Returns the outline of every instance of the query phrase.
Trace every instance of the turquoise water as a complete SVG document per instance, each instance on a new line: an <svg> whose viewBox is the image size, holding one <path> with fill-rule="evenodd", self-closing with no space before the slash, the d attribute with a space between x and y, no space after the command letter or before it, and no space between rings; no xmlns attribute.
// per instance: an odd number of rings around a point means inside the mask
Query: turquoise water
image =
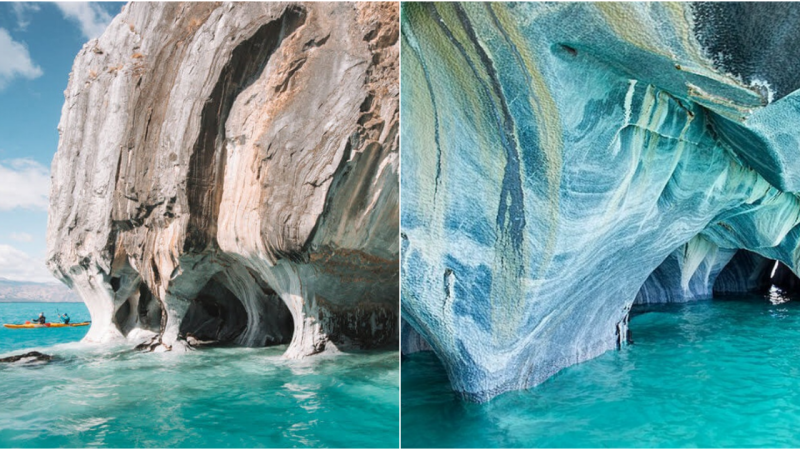
<svg viewBox="0 0 800 450"><path fill-rule="evenodd" d="M800 301L775 305L761 297L706 301L658 308L631 319L634 344L564 370L543 384L524 392L506 393L483 405L459 402L449 390L444 369L431 353L413 354L402 362L402 447L800 447Z"/></svg>
<svg viewBox="0 0 800 450"><path fill-rule="evenodd" d="M89 327L54 328L53 329L43 328L17 330L0 327L0 354L35 347L44 347L71 342L79 341L88 333ZM88 310L83 303L0 303L0 324L11 323L20 324L28 320L33 321L43 311L48 322L59 322L58 313L68 313L72 323L76 323L91 320Z"/></svg>
<svg viewBox="0 0 800 450"><path fill-rule="evenodd" d="M281 356L286 346L259 349L241 348L218 348L198 350L187 353L144 353L131 351L128 346L103 346L75 343L55 344L54 339L72 340L83 336L60 334L63 330L4 330L0 336L0 356L19 353L22 348L40 347L28 333L37 333L44 347L36 349L56 356L57 360L45 365L0 365L0 447L397 447L399 442L398 352L375 352L316 357L303 360L285 360ZM25 314L16 310L30 307L23 304L12 306L0 304L0 321L6 322Z"/></svg>

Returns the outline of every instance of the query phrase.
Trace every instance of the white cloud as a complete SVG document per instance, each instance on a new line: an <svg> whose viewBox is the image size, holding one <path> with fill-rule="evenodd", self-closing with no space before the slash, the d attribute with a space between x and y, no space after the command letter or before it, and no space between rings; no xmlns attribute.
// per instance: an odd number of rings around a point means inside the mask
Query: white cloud
<svg viewBox="0 0 800 450"><path fill-rule="evenodd" d="M65 18L75 21L80 27L81 31L87 39L92 39L100 36L112 20L112 16L96 3L82 2L57 2L56 4Z"/></svg>
<svg viewBox="0 0 800 450"><path fill-rule="evenodd" d="M30 23L30 20L28 16L28 13L38 12L40 10L40 6L36 3L26 2L13 2L11 6L13 12L17 19L17 25L18 29L23 31L27 28Z"/></svg>
<svg viewBox="0 0 800 450"><path fill-rule="evenodd" d="M13 240L19 242L32 242L35 238L30 234L23 232L18 233L14 232L15 233L10 233L9 237Z"/></svg>
<svg viewBox="0 0 800 450"><path fill-rule="evenodd" d="M56 282L55 278L47 270L43 260L38 260L19 250L8 245L0 244L0 277L11 280L37 282Z"/></svg>
<svg viewBox="0 0 800 450"><path fill-rule="evenodd" d="M42 75L42 70L32 61L28 50L24 44L14 41L6 29L0 28L0 90L4 89L14 78L19 77L30 79L36 78Z"/></svg>
<svg viewBox="0 0 800 450"><path fill-rule="evenodd" d="M29 159L16 159L0 163L0 210L10 210L15 208L36 209L47 211L49 202L50 177L48 169L37 162Z"/></svg>

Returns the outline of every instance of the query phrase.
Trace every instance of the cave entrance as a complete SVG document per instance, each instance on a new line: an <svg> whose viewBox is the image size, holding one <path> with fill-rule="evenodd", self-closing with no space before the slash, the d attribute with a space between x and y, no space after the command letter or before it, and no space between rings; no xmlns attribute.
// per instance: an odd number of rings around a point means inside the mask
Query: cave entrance
<svg viewBox="0 0 800 450"><path fill-rule="evenodd" d="M800 279L783 263L746 250L739 250L731 260L720 273L714 283L713 290L714 297L722 297L739 294L751 294L768 296L773 303L785 303L800 294Z"/></svg>
<svg viewBox="0 0 800 450"><path fill-rule="evenodd" d="M788 298L795 297L800 293L800 278L797 277L791 269L781 262L776 261L770 277L771 284L770 297L779 296Z"/></svg>
<svg viewBox="0 0 800 450"><path fill-rule="evenodd" d="M161 329L162 315L162 307L161 303L152 293L144 283L139 283L138 285L117 310L114 316L114 320L118 328L123 335L128 336L135 329L139 329L157 333ZM111 283L112 287L115 291L119 291L120 278L112 278Z"/></svg>
<svg viewBox="0 0 800 450"><path fill-rule="evenodd" d="M247 270L249 276L243 277L254 299L254 304L250 309L248 330L239 340L240 344L252 347L261 347L288 344L292 341L294 330L294 319L292 313L279 295L254 272Z"/></svg>
<svg viewBox="0 0 800 450"><path fill-rule="evenodd" d="M227 287L213 278L205 284L195 299L193 299L181 323L179 335L188 341L198 341L204 343L227 343L235 341L247 328L248 318L247 312L241 301Z"/></svg>
<svg viewBox="0 0 800 450"><path fill-rule="evenodd" d="M192 345L208 345L235 344L253 347L259 347L284 344L291 342L294 328L292 315L280 297L267 287L261 286L255 279L236 279L237 283L232 283L230 278L223 274L211 278L191 302L179 328L179 336Z"/></svg>
<svg viewBox="0 0 800 450"><path fill-rule="evenodd" d="M760 295L768 293L772 285L771 277L776 261L764 257L758 254L745 250L739 250L722 269L714 282L713 289L713 296L716 297L740 294L756 294Z"/></svg>

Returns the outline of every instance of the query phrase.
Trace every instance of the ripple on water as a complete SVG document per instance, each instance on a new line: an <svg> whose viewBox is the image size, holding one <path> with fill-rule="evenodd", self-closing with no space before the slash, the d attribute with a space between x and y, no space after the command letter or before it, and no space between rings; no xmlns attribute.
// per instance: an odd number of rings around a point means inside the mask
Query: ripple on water
<svg viewBox="0 0 800 450"><path fill-rule="evenodd" d="M43 352L59 357L55 362L39 366L8 365L0 368L0 447L385 447L397 447L399 442L399 372L397 352L374 352L295 360L281 358L285 347L261 349L237 348L215 348L183 353L135 353L126 346L114 347L69 343L42 348ZM16 351L5 347L0 352Z"/></svg>
<svg viewBox="0 0 800 450"><path fill-rule="evenodd" d="M774 305L760 297L743 297L663 307L632 318L630 324L635 344L566 369L535 389L504 394L483 405L462 403L449 390L445 372L432 353L414 354L402 362L402 446L409 447L800 447L800 434L793 432L800 417L800 345L800 301Z"/></svg>

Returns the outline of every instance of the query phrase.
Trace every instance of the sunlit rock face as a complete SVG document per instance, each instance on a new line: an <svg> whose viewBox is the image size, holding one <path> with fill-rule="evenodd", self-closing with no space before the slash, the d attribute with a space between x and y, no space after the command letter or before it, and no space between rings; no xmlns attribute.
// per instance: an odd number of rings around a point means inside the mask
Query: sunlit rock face
<svg viewBox="0 0 800 450"><path fill-rule="evenodd" d="M100 342L125 337L153 350L185 348L187 344L230 342L251 346L291 343L286 356L299 357L336 349L379 347L398 343L399 107L399 9L394 3L133 3L126 5L101 37L86 44L74 62L59 127L61 140L52 167L53 178L48 233L48 265L52 272L79 293L90 309L93 324L85 340Z"/></svg>
<svg viewBox="0 0 800 450"><path fill-rule="evenodd" d="M406 4L402 16L402 146L401 289L403 317L442 359L454 389L468 399L482 401L506 391L534 386L566 367L613 349L627 341L627 315L636 298L649 303L709 296L725 261L744 248L795 268L800 208L794 192L799 191L797 86L800 28L785 21L797 16L798 6L650 3L572 3ZM766 62L785 61L779 68Z"/></svg>

